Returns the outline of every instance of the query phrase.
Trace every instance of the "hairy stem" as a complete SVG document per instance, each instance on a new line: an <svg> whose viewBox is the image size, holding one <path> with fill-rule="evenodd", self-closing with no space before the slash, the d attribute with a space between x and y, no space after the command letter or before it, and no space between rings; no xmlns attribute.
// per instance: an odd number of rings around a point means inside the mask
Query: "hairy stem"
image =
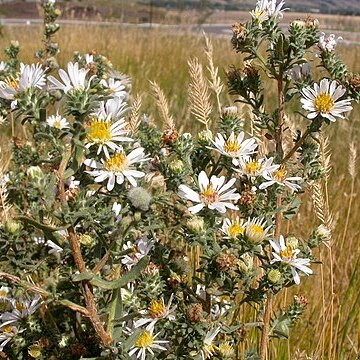
<svg viewBox="0 0 360 360"><path fill-rule="evenodd" d="M94 329L103 344L106 345L110 344L112 340L111 335L106 332L98 314L98 312L91 284L86 280L82 281L83 293L84 298L89 318ZM75 263L80 273L86 272L86 266L81 253L80 245L73 226L69 226L68 230L70 243ZM59 168L58 173L58 185L61 202L65 205L67 202L65 190L64 183L62 178L68 162L70 153L65 154Z"/></svg>
<svg viewBox="0 0 360 360"><path fill-rule="evenodd" d="M276 151L280 161L281 162L284 156L283 151L283 130L285 111L285 100L283 84L283 75L281 70L278 79L278 106L279 104L278 113L278 119L277 130L275 135L276 147ZM273 299L273 295L271 291L267 291L263 319L263 325L261 337L260 350L260 356L261 360L266 360L268 351L269 335L272 307ZM280 193L277 197L276 204L277 210L275 220L275 239L279 238L281 232L282 214L280 210L282 203L282 197Z"/></svg>

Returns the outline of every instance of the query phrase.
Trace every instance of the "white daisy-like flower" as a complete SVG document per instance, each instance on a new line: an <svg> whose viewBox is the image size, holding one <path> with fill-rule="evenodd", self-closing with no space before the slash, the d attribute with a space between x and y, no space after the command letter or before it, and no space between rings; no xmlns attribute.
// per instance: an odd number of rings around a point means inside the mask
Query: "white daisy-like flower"
<svg viewBox="0 0 360 360"><path fill-rule="evenodd" d="M302 108L310 112L306 118L313 119L319 115L330 120L330 121L335 122L337 117L344 118L343 112L344 113L352 110L351 102L350 98L339 100L346 92L345 87L338 85L336 80L331 81L328 79L322 79L319 84L315 83L313 88L304 88L302 91L303 98L301 100Z"/></svg>
<svg viewBox="0 0 360 360"><path fill-rule="evenodd" d="M244 233L246 237L251 243L258 244L262 242L268 237L272 234L270 234L271 225L267 226L267 222L265 218L252 218L254 219L249 219L245 225L245 231Z"/></svg>
<svg viewBox="0 0 360 360"><path fill-rule="evenodd" d="M245 175L249 178L253 179L267 172L272 172L278 169L281 165L273 164L273 158L269 158L253 159L249 157L244 158L239 158L239 167L234 169L237 172L243 175Z"/></svg>
<svg viewBox="0 0 360 360"><path fill-rule="evenodd" d="M69 123L66 118L64 118L60 115L58 113L55 115L49 116L46 120L47 124L51 127L53 127L60 130L65 129L70 127L69 124Z"/></svg>
<svg viewBox="0 0 360 360"><path fill-rule="evenodd" d="M134 140L125 136L123 136L129 132L126 128L128 125L123 115L127 109L127 104L117 97L101 103L99 110L95 113L93 115L90 121L84 126L87 131L87 136L85 141L85 145L88 149L94 145L98 146L97 154L100 154L102 150L108 158L109 154L108 148L113 151L120 149L119 142L130 142Z"/></svg>
<svg viewBox="0 0 360 360"><path fill-rule="evenodd" d="M3 301L4 301L8 300L9 288L5 286L1 286L0 289L0 302Z"/></svg>
<svg viewBox="0 0 360 360"><path fill-rule="evenodd" d="M283 12L289 9L287 8L283 9L283 7L285 3L286 2L282 0L279 4L277 4L277 0L258 0L256 5L255 10L251 11L250 13L254 20L257 20L260 25L262 22L267 20L272 17L278 19L284 18L283 17Z"/></svg>
<svg viewBox="0 0 360 360"><path fill-rule="evenodd" d="M124 244L123 250L132 249L134 250L134 252L124 256L121 260L122 264L126 265L129 270L135 265L144 257L148 254L153 247L155 242L154 240L150 240L145 236L137 240L136 244L132 244L131 242L127 242L127 244Z"/></svg>
<svg viewBox="0 0 360 360"><path fill-rule="evenodd" d="M227 208L234 210L238 210L238 207L232 204L231 201L236 201L240 199L240 194L236 193L236 189L230 189L236 181L235 177L225 184L225 176L218 177L214 176L211 177L210 181L205 171L202 171L198 176L198 181L200 192L198 193L183 184L179 186L179 196L183 198L198 204L187 209L193 214L196 214L205 207L207 207L212 210L216 210L221 213L225 213Z"/></svg>
<svg viewBox="0 0 360 360"><path fill-rule="evenodd" d="M298 191L302 187L299 185L292 182L295 181L300 181L303 179L300 177L287 177L287 172L286 167L282 166L276 170L272 172L267 172L263 174L263 176L266 181L263 183L259 185L259 189L265 189L268 187L274 185L272 184L277 184L284 187L288 187L290 189L294 191Z"/></svg>
<svg viewBox="0 0 360 360"><path fill-rule="evenodd" d="M272 254L275 258L271 260L271 263L280 262L284 263L290 266L294 281L296 284L300 284L300 277L297 270L299 270L307 275L310 275L314 272L308 267L310 264L310 259L302 258L297 258L297 256L300 252L300 250L291 246L286 244L283 236L280 234L279 242L270 240L270 243L274 251Z"/></svg>
<svg viewBox="0 0 360 360"><path fill-rule="evenodd" d="M147 324L146 330L154 329L156 322L161 319L168 319L170 322L176 318L173 314L176 308L176 305L171 308L173 298L173 294L171 294L169 301L166 306L163 298L156 300L152 300L147 310L140 310L140 314L145 316L144 317L134 322L134 327L137 328L141 327Z"/></svg>
<svg viewBox="0 0 360 360"><path fill-rule="evenodd" d="M201 351L200 351L202 358L202 360L212 357L217 350L218 349L216 345L214 344L214 340L221 330L220 327L218 327L208 331L203 341L203 345Z"/></svg>
<svg viewBox="0 0 360 360"><path fill-rule="evenodd" d="M63 249L52 241L51 240L47 240L45 244L45 245L49 247L51 249L47 252L50 254L56 253L60 253L63 252Z"/></svg>
<svg viewBox="0 0 360 360"><path fill-rule="evenodd" d="M61 82L53 76L49 76L48 79L51 84L49 88L52 90L62 90L65 94L72 90L83 90L88 89L92 80L94 76L87 80L86 76L89 70L90 69L83 68L79 69L79 65L76 61L76 63L69 62L67 66L67 73L64 69L59 69L58 73L62 81Z"/></svg>
<svg viewBox="0 0 360 360"><path fill-rule="evenodd" d="M106 90L109 95L113 97L116 97L124 99L128 98L128 93L127 93L125 84L120 80L117 80L113 78L109 78L108 80L103 79L99 82Z"/></svg>
<svg viewBox="0 0 360 360"><path fill-rule="evenodd" d="M2 324L0 326L0 351L2 352L7 343L11 341L12 338L18 334L18 333L23 331L24 330L19 330L18 327L15 326L10 324L6 325Z"/></svg>
<svg viewBox="0 0 360 360"><path fill-rule="evenodd" d="M325 33L321 33L318 44L319 48L324 51L332 52L334 51L338 41L344 39L341 37L336 38L334 34L331 34L328 36L327 37Z"/></svg>
<svg viewBox="0 0 360 360"><path fill-rule="evenodd" d="M248 157L256 152L257 145L254 138L244 140L245 134L244 132L240 132L237 136L233 131L230 136L226 140L223 135L218 133L214 140L211 141L215 147L215 149L223 155L233 158L232 162L236 167L239 163L239 159L243 158Z"/></svg>
<svg viewBox="0 0 360 360"><path fill-rule="evenodd" d="M220 229L222 233L224 233L227 238L233 238L233 239L244 234L245 228L244 220L237 216L235 219L231 219L227 218L224 219L222 228Z"/></svg>
<svg viewBox="0 0 360 360"><path fill-rule="evenodd" d="M93 159L86 159L84 162L85 165L96 170L86 172L95 178L94 180L99 183L107 180L107 187L108 191L112 191L116 183L120 185L125 182L125 178L129 181L132 186L136 187L137 183L135 179L144 177L146 173L134 169L134 165L137 163L142 163L150 160L144 155L144 148L140 147L133 150L127 155L122 149L116 151L115 153L99 162Z"/></svg>
<svg viewBox="0 0 360 360"><path fill-rule="evenodd" d="M3 313L0 317L3 326L16 323L18 321L28 316L33 314L41 305L41 297L37 294L32 300L16 299L11 299L10 302L12 307L12 311Z"/></svg>
<svg viewBox="0 0 360 360"><path fill-rule="evenodd" d="M0 81L0 97L9 100L15 100L16 95L30 88L36 88L41 89L45 86L46 82L46 78L45 74L46 70L40 64L36 64L26 65L22 63L20 65L20 73L15 77L8 78L4 81Z"/></svg>
<svg viewBox="0 0 360 360"><path fill-rule="evenodd" d="M153 335L153 329L149 330L142 331L135 341L134 345L130 348L129 355L132 359L136 359L145 360L148 352L153 356L154 354L154 350L167 350L162 344L168 343L168 341L162 340L156 340L159 333Z"/></svg>

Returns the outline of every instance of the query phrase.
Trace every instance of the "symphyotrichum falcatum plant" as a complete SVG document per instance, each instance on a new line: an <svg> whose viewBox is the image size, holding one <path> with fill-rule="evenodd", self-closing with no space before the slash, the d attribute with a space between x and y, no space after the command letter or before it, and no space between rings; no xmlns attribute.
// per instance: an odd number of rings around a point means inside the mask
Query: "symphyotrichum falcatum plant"
<svg viewBox="0 0 360 360"><path fill-rule="evenodd" d="M45 17L44 48L36 53L39 63L25 64L18 61L19 43L13 42L5 51L7 59L0 63L0 109L3 129L10 131L10 158L2 160L0 191L1 198L0 349L2 358L18 360L25 359L267 359L270 338L286 339L306 307L306 299L299 294L285 309L274 306L276 295L318 271L313 250L331 238L331 221L309 230L307 239L287 232L283 223L298 213L302 196L309 185L326 175L320 157L320 138L335 121L343 121L355 101L359 101L359 74L351 74L335 53L336 38L319 33L317 20L293 21L285 32L278 26L285 8L284 2L261 0L250 14L248 22L233 25L232 46L244 59L242 67L234 66L227 71L227 86L235 104L222 104L226 89L213 62L211 41L205 37L208 66L205 70L197 58L189 59L190 76L189 96L193 117L203 129L197 134L181 133L169 109L166 98L156 82L149 83L164 126L160 130L149 115L141 114L141 98L130 96L131 80L113 67L109 60L95 52L84 55L77 53L64 69L59 69L55 58L59 50L52 37L58 29L56 19L60 14L54 1L43 1ZM276 87L276 103L263 90L265 77ZM291 108L298 113L298 122L290 126L287 115Z"/></svg>

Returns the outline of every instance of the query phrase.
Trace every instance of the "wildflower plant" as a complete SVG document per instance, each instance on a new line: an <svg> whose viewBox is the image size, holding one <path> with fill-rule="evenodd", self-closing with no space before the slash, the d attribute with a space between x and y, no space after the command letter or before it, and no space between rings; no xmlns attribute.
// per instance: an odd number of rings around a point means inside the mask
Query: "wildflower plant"
<svg viewBox="0 0 360 360"><path fill-rule="evenodd" d="M299 285L303 277L316 273L314 249L331 238L331 229L322 224L304 239L287 234L282 222L296 215L309 182L325 175L320 169L318 135L351 110L353 100L359 100L359 90L339 58L333 58L334 43L325 44L316 21L308 19L291 23L286 35L279 26L285 3L273 1L259 1L246 24L234 24L232 43L235 50L245 56L242 67L234 66L227 72L228 87L236 102L244 103L252 113L250 123L234 104L222 111L221 94L224 89L213 61L210 41L206 38L210 77L208 82L198 59L188 61L192 78L189 89L192 115L205 128L197 134L179 132L164 95L155 81L150 84L163 122L163 129L155 125L149 116L141 114L139 98L130 96L131 82L101 54L77 54L64 68L56 69L48 63L21 65L17 59L18 47L13 44L5 51L9 60L0 64L0 101L4 124L12 129L11 162L1 175L1 215L3 223L0 229L1 264L0 281L0 349L11 359L166 359L212 359L266 358L270 337L285 339L305 308L306 300L299 295L288 308L273 309L274 297L285 288ZM57 28L54 24L58 13L54 0L42 3L46 13L46 50L37 54L43 60L56 55L52 41ZM296 130L298 135L288 143L286 116L290 103L304 118ZM277 85L277 103L273 106L264 92L263 80L266 75ZM311 62L328 70L328 77L319 79L308 69ZM241 316L248 305L257 310L255 322L249 322ZM249 348L246 338L249 331L256 331L258 335Z"/></svg>

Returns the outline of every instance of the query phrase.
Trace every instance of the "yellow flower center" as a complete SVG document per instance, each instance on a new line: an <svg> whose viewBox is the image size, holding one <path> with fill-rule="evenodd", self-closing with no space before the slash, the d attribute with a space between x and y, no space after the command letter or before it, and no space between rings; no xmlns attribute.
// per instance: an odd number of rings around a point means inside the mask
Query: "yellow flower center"
<svg viewBox="0 0 360 360"><path fill-rule="evenodd" d="M325 92L318 94L315 100L315 108L318 113L328 113L333 109L334 105L334 101L332 98L328 93Z"/></svg>
<svg viewBox="0 0 360 360"><path fill-rule="evenodd" d="M234 356L234 350L233 346L231 346L228 342L224 342L219 345L218 350L221 355L225 357L229 357Z"/></svg>
<svg viewBox="0 0 360 360"><path fill-rule="evenodd" d="M10 324L5 326L1 329L4 333L10 334L11 332L12 334L12 325Z"/></svg>
<svg viewBox="0 0 360 360"><path fill-rule="evenodd" d="M244 233L244 229L238 222L234 222L228 229L228 235L231 237L235 237L239 235L243 235Z"/></svg>
<svg viewBox="0 0 360 360"><path fill-rule="evenodd" d="M281 168L276 171L275 170L274 177L277 181L282 182L286 179L287 171L285 167L279 167Z"/></svg>
<svg viewBox="0 0 360 360"><path fill-rule="evenodd" d="M261 167L260 163L256 160L246 163L245 167L245 171L247 174L254 175L261 169Z"/></svg>
<svg viewBox="0 0 360 360"><path fill-rule="evenodd" d="M211 184L210 183L207 187L207 189L200 193L201 197L201 198L206 205L209 204L216 202L219 198L218 194L213 188Z"/></svg>
<svg viewBox="0 0 360 360"><path fill-rule="evenodd" d="M55 128L60 129L61 127L61 121L60 120L56 120L53 125Z"/></svg>
<svg viewBox="0 0 360 360"><path fill-rule="evenodd" d="M250 232L255 235L257 236L261 236L265 234L265 231L262 226L255 224L254 224L250 226L249 231Z"/></svg>
<svg viewBox="0 0 360 360"><path fill-rule="evenodd" d="M21 312L22 311L25 309L25 305L21 302L16 302L16 305L15 306L17 310Z"/></svg>
<svg viewBox="0 0 360 360"><path fill-rule="evenodd" d="M10 87L14 89L14 90L18 90L19 86L19 80L17 78L11 77L7 77L9 78L6 78L4 82Z"/></svg>
<svg viewBox="0 0 360 360"><path fill-rule="evenodd" d="M88 132L87 137L90 142L99 143L105 143L110 140L111 140L111 122L102 120L99 121L95 116L90 122L87 127L88 128Z"/></svg>
<svg viewBox="0 0 360 360"><path fill-rule="evenodd" d="M104 167L106 170L114 172L121 172L127 169L128 167L128 160L126 154L123 152L118 152L112 156L105 162Z"/></svg>
<svg viewBox="0 0 360 360"><path fill-rule="evenodd" d="M149 313L152 318L159 318L164 316L166 312L166 308L163 300L152 300L148 309Z"/></svg>
<svg viewBox="0 0 360 360"><path fill-rule="evenodd" d="M224 147L224 151L227 153L235 153L239 151L241 147L237 140L232 140L228 139L225 144Z"/></svg>
<svg viewBox="0 0 360 360"><path fill-rule="evenodd" d="M5 290L0 290L0 298L7 298L7 291Z"/></svg>
<svg viewBox="0 0 360 360"><path fill-rule="evenodd" d="M146 348L151 347L154 341L154 338L149 331L144 331L138 338L136 342L135 343L135 347L142 348Z"/></svg>
<svg viewBox="0 0 360 360"><path fill-rule="evenodd" d="M285 259L290 259L294 258L293 249L292 247L288 246L286 246L286 248L284 250L280 251L280 256Z"/></svg>

